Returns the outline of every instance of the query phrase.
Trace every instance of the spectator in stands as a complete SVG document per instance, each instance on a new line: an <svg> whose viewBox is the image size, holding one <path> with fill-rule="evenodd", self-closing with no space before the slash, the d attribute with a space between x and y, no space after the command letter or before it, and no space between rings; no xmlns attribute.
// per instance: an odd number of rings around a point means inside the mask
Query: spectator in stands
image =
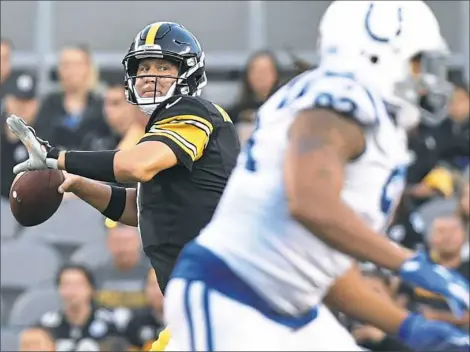
<svg viewBox="0 0 470 352"><path fill-rule="evenodd" d="M408 143L411 159L407 174L408 189L406 191L407 194L416 199L416 206L434 196L434 191L421 182L426 176L437 164L439 160L439 151L435 134L435 126L429 126L424 123L420 123L418 127L409 132L408 139Z"/></svg>
<svg viewBox="0 0 470 352"><path fill-rule="evenodd" d="M58 74L61 87L61 91L51 93L43 99L36 123L36 130L44 139L49 141L54 145L68 149L88 150L101 149L101 143L108 138L111 132L103 116L103 99L93 92L93 86L96 79L90 52L85 46L70 46L63 49L60 55L58 69Z"/></svg>
<svg viewBox="0 0 470 352"><path fill-rule="evenodd" d="M148 118L138 107L127 102L124 92L124 87L121 81L109 85L106 90L104 102L105 115L107 123L110 127L113 133L112 137L115 144L107 149L111 149L115 147L119 144L119 149L125 148L129 145L135 145L140 139L145 132L145 126L148 121Z"/></svg>
<svg viewBox="0 0 470 352"><path fill-rule="evenodd" d="M142 309L135 311L126 329L125 335L132 346L132 350L139 351L149 351L153 342L158 335L164 328L162 311L163 307L163 295L158 285L154 269L150 269L147 276L145 292L148 306Z"/></svg>
<svg viewBox="0 0 470 352"><path fill-rule="evenodd" d="M425 227L417 208L424 203L433 199L442 197L449 198L455 194L455 185L453 171L447 166L435 163L434 168L429 171L419 182L407 185L403 196L392 223L388 230L388 234L395 240L410 249L418 249L424 244L423 237ZM416 161L411 168L409 182L415 180L413 174L417 171L416 167L425 166L427 162ZM432 156L434 152L424 151L423 157Z"/></svg>
<svg viewBox="0 0 470 352"><path fill-rule="evenodd" d="M456 82L454 86L454 93L449 108L449 117L440 127L440 131L443 137L448 144L441 158L450 164L460 170L464 170L470 163L470 97L469 90L464 82Z"/></svg>
<svg viewBox="0 0 470 352"><path fill-rule="evenodd" d="M454 93L449 108L449 117L437 125L428 125L429 119L425 119L410 136L410 147L415 156L409 171L409 182L413 185L407 192L421 202L429 199L436 195L451 196L454 191L451 170L448 168L462 170L469 165L470 157L470 128L469 124L470 112L470 99L468 89L464 83L458 81L455 85Z"/></svg>
<svg viewBox="0 0 470 352"><path fill-rule="evenodd" d="M112 351L114 352L129 351L130 346L129 343L124 337L120 336L114 336L108 338L100 344L100 348L99 351Z"/></svg>
<svg viewBox="0 0 470 352"><path fill-rule="evenodd" d="M98 282L96 301L105 307L112 308L124 307L129 308L139 308L146 305L145 293L143 289L145 286L145 279L149 268L149 264L143 254L140 237L136 228L118 223L114 223L108 231L107 246L112 257L110 261L95 269L94 274Z"/></svg>
<svg viewBox="0 0 470 352"><path fill-rule="evenodd" d="M96 307L93 301L95 291L94 278L90 272L84 267L80 265L65 265L58 273L56 282L63 307L61 311L53 311L45 313L40 321L40 326L50 330L55 340L57 351L99 351L99 345L108 338L117 335L117 330L114 323L114 317L112 312L105 309Z"/></svg>
<svg viewBox="0 0 470 352"><path fill-rule="evenodd" d="M425 224L418 212L414 211L412 202L410 202L409 196L405 195L401 199L399 204L394 214L393 220L387 230L388 236L396 242L407 248L414 250L419 250L424 244Z"/></svg>
<svg viewBox="0 0 470 352"><path fill-rule="evenodd" d="M445 119L445 105L439 102L446 102L446 99L439 99L431 98L427 91L427 83L423 85L425 80L420 79L418 83L423 87L420 93L421 120L419 124L409 132L408 137L411 161L408 171L408 182L410 186L407 190L407 194L414 198L415 207L438 195L450 196L453 192L452 181L449 182L449 172L441 164L447 162L462 154L469 155L468 146L469 140L459 131L455 129L449 119ZM410 66L413 76L417 79L421 78L423 56L419 53L411 61ZM440 93L446 95L451 92L451 86L443 85ZM434 172L435 168L438 172L431 177L432 181L429 183L425 178ZM435 180L439 182L437 189Z"/></svg>
<svg viewBox="0 0 470 352"><path fill-rule="evenodd" d="M459 203L458 214L463 222L466 229L468 233L470 230L470 182L467 175L463 177L465 177L460 188L459 193Z"/></svg>
<svg viewBox="0 0 470 352"><path fill-rule="evenodd" d="M14 166L19 162L26 160L28 156L27 150L15 135L11 131L6 124L6 118L11 114L15 114L22 117L29 125L34 126L38 105L38 101L35 94L36 88L36 80L34 76L27 74L22 74L11 80L10 90L4 98L4 102L5 108L1 116L2 121L1 128L1 187L1 196L8 198L10 187L15 176L12 171Z"/></svg>
<svg viewBox="0 0 470 352"><path fill-rule="evenodd" d="M133 123L123 136L119 143L118 148L120 149L124 149L137 144L145 133L145 127L148 122L148 117L139 109L133 111L136 113L136 118Z"/></svg>
<svg viewBox="0 0 470 352"><path fill-rule="evenodd" d="M280 69L276 57L269 51L258 51L248 61L246 66L242 83L242 89L240 97L238 101L228 112L231 117L233 122L238 125L239 133L242 145L253 129L257 110L268 98L275 90L278 86L280 78Z"/></svg>
<svg viewBox="0 0 470 352"><path fill-rule="evenodd" d="M451 169L448 165L442 164L436 164L433 169L430 170L419 183L413 185L407 190L407 194L412 195L417 203L422 203L435 197L450 197L454 195L454 177Z"/></svg>
<svg viewBox="0 0 470 352"><path fill-rule="evenodd" d="M34 326L22 331L19 337L19 351L25 352L29 351L33 352L44 351L55 351L55 346L54 339L50 332L46 329L39 326Z"/></svg>
<svg viewBox="0 0 470 352"><path fill-rule="evenodd" d="M469 278L469 263L462 260L461 252L464 245L466 236L461 220L456 216L443 216L435 219L432 224L428 236L427 241L429 248L429 252L433 260L446 267L452 269L459 271L464 277ZM448 305L444 298L419 288L412 288L402 284L399 291L403 295L407 297L409 309L423 312L428 318L433 319L443 320L468 329L469 323L468 311L462 319L458 319L451 313Z"/></svg>
<svg viewBox="0 0 470 352"><path fill-rule="evenodd" d="M4 95L9 91L8 81L11 76L12 71L11 58L13 50L13 43L9 39L5 38L1 38L0 57L0 101L3 100Z"/></svg>
<svg viewBox="0 0 470 352"><path fill-rule="evenodd" d="M428 239L429 243L430 253L434 260L447 267L460 271L464 277L469 277L469 263L462 261L460 254L462 248L465 242L466 238L465 230L462 222L460 218L456 216L448 216L434 219Z"/></svg>

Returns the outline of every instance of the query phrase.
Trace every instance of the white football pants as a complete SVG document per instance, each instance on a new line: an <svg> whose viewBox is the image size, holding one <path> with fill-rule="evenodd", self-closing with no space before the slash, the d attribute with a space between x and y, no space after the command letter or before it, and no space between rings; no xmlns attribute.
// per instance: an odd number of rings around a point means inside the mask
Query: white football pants
<svg viewBox="0 0 470 352"><path fill-rule="evenodd" d="M262 314L254 308L241 303L205 286L202 281L192 281L188 284L186 280L174 277L170 282L165 293L165 318L171 333L171 339L165 351L362 351L347 330L342 326L325 306L320 306L316 318L299 329L293 329Z"/></svg>

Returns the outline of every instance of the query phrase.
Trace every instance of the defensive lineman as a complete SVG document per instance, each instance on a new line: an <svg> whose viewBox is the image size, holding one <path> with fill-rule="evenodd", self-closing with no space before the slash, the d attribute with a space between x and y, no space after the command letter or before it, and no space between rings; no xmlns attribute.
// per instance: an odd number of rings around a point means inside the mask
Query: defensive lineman
<svg viewBox="0 0 470 352"><path fill-rule="evenodd" d="M271 97L260 109L257 128L237 164L213 219L197 239L184 249L166 291L165 314L173 335L167 350L319 350L350 351L358 349L352 337L340 325L322 303L325 299L336 308L358 319L369 322L390 334L395 334L412 349L431 350L469 349L468 336L444 323L426 321L422 316L412 314L384 301L366 286L354 264L354 259L366 260L397 272L403 280L446 296L456 311L468 307L468 286L457 276L430 261L424 253L412 254L396 246L380 235L401 195L404 184L407 160L405 126L416 119L416 109L394 92L397 85L406 82L409 59L416 54L445 53L445 45L436 19L425 3L420 1L338 1L331 5L322 19L320 33L321 62L319 68L297 77ZM435 72L424 72L422 78L432 76L434 81L444 79ZM407 98L412 101L415 91L402 86Z"/></svg>

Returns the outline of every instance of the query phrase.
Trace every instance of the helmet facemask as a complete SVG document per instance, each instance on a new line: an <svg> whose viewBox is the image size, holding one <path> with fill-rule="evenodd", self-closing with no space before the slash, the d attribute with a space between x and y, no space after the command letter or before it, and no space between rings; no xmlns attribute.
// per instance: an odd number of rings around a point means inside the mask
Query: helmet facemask
<svg viewBox="0 0 470 352"><path fill-rule="evenodd" d="M448 105L454 88L448 80L448 56L445 52L437 51L422 51L411 60L417 68L417 72L411 72L407 79L398 83L396 87L397 94L405 99L414 103L420 109L422 121L428 125L436 125L442 122L447 116Z"/></svg>
<svg viewBox="0 0 470 352"><path fill-rule="evenodd" d="M198 58L193 55L189 56L182 55L170 52L166 52L156 48L151 48L159 46L150 45L142 49L131 52L124 58L123 63L125 70L125 85L126 97L129 103L139 106L144 113L150 116L161 103L174 95L180 94L184 95L197 96L201 94L203 88L207 83L206 75L203 69L204 65L204 53ZM146 59L153 59L151 58L165 60L177 66L178 70L177 76L168 75L142 74L137 74L140 61ZM152 95L148 97L140 97L137 91L136 86L138 79L145 79L146 77L154 79L154 90ZM174 81L165 94L159 94L159 90L158 79L173 79Z"/></svg>

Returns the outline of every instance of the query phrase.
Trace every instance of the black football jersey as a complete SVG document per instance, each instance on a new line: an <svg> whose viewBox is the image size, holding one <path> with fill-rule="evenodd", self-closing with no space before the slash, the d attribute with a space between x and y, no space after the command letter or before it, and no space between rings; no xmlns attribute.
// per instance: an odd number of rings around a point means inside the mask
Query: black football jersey
<svg viewBox="0 0 470 352"><path fill-rule="evenodd" d="M156 340L159 334L165 327L161 319L159 319L152 311L150 307L145 309L141 309L134 311L133 315L129 322L125 331L125 336L128 342L130 343L132 350L139 351L149 351L153 342Z"/></svg>
<svg viewBox="0 0 470 352"><path fill-rule="evenodd" d="M114 323L113 313L106 309L101 308L95 309L94 307L87 322L82 326L74 326L69 323L63 312L57 311L48 312L43 315L38 325L42 326L50 331L56 342L56 351L99 351L101 346L107 339L119 336L118 331Z"/></svg>
<svg viewBox="0 0 470 352"><path fill-rule="evenodd" d="M156 271L160 286L163 290L178 255L183 246L198 235L200 231L211 219L239 154L239 143L236 130L227 113L219 106L199 97L177 95L160 104L151 117L145 129L146 133L139 143L150 141L158 141L166 144L175 154L178 160L178 165L157 174L151 181L138 184L138 203L139 223L144 249Z"/></svg>

